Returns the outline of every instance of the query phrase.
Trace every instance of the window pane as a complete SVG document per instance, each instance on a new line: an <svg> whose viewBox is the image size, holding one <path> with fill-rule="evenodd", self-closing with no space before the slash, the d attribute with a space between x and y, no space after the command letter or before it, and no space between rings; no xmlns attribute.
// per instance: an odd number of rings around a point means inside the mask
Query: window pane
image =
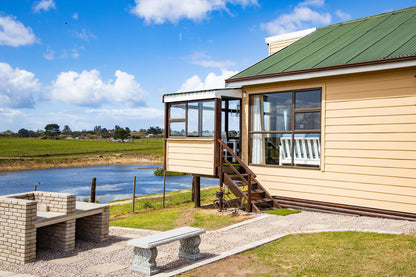
<svg viewBox="0 0 416 277"><path fill-rule="evenodd" d="M185 122L171 122L169 128L169 132L170 130L169 136L185 136Z"/></svg>
<svg viewBox="0 0 416 277"><path fill-rule="evenodd" d="M251 158L250 162L253 164L269 164L282 165L282 162L284 162L291 165L290 147L290 143L285 144L285 138L291 138L291 135L285 134L252 134L250 144L251 142ZM285 152L288 156L284 157Z"/></svg>
<svg viewBox="0 0 416 277"><path fill-rule="evenodd" d="M199 109L202 108L202 103L198 102L191 102L193 103L188 103L188 115L187 120L188 118L188 123L187 136L199 136L199 128L198 124L199 118Z"/></svg>
<svg viewBox="0 0 416 277"><path fill-rule="evenodd" d="M215 109L215 105L214 101L209 101L207 102L202 102L202 125L201 129L202 131L202 137L214 137L214 129Z"/></svg>
<svg viewBox="0 0 416 277"><path fill-rule="evenodd" d="M299 166L303 166L320 167L320 134L295 134L294 153L294 164Z"/></svg>
<svg viewBox="0 0 416 277"><path fill-rule="evenodd" d="M290 131L292 124L292 92L285 92L281 93L271 93L262 95L258 95L252 96L251 107L252 131Z"/></svg>
<svg viewBox="0 0 416 277"><path fill-rule="evenodd" d="M240 123L240 100L230 100L229 103L228 124L228 137L230 138L234 138L239 137Z"/></svg>
<svg viewBox="0 0 416 277"><path fill-rule="evenodd" d="M295 109L321 108L321 91L319 90L314 90L312 91L306 91L296 92L295 95Z"/></svg>
<svg viewBox="0 0 416 277"><path fill-rule="evenodd" d="M290 131L292 124L292 92L284 92L282 93L274 93L265 95L264 112L264 127L265 131Z"/></svg>
<svg viewBox="0 0 416 277"><path fill-rule="evenodd" d="M319 130L321 127L321 113L319 112L313 112L311 113L295 113L295 130Z"/></svg>
<svg viewBox="0 0 416 277"><path fill-rule="evenodd" d="M170 107L170 111L169 118L172 119L184 119L185 117L185 104L171 104Z"/></svg>

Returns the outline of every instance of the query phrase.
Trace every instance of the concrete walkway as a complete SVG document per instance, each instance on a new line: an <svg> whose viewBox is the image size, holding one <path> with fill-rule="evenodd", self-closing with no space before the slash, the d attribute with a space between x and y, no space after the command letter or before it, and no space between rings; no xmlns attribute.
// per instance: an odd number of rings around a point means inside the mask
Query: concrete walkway
<svg viewBox="0 0 416 277"><path fill-rule="evenodd" d="M278 216L266 214L256 215L251 219L222 229L208 232L201 236L202 241L200 248L204 258L195 262L177 258L179 243L177 242L158 247L157 265L163 271L155 276L173 276L192 269L259 246L281 238L289 234L324 232L335 231L354 231L416 235L416 221L410 221L341 215L313 212L304 212L285 216ZM155 231L113 227L109 230L111 237L106 243L96 244L84 242L77 242L76 250L65 255L49 250L40 250L36 263L20 266L7 266L0 263L0 277L7 276L142 276L130 271L133 258L133 248L126 243L128 239L135 238L155 233ZM29 275L6 275L15 272Z"/></svg>

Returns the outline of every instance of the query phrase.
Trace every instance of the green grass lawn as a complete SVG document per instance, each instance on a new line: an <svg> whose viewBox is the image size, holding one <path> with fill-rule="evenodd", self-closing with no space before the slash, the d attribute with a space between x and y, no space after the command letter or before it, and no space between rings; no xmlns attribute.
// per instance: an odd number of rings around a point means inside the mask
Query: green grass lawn
<svg viewBox="0 0 416 277"><path fill-rule="evenodd" d="M127 143L113 142L111 140L101 139L69 140L58 140L31 138L0 138L0 157L34 157L57 156L80 154L101 154L118 152L121 153L141 153L146 154L153 153L163 155L163 139L142 139Z"/></svg>
<svg viewBox="0 0 416 277"><path fill-rule="evenodd" d="M110 226L115 226L132 228L143 229L148 229L162 231L170 230L175 228L175 224L177 219L180 215L182 211L172 210L167 211L153 211L132 216L128 217L121 218L110 221Z"/></svg>
<svg viewBox="0 0 416 277"><path fill-rule="evenodd" d="M166 194L165 203L165 207L171 207L191 203L191 192L189 189L185 192L178 191L172 192ZM135 200L135 211L141 211L155 209L162 209L162 195L160 194L158 195L154 195L145 199ZM132 203L116 205L110 207L110 216L115 217L131 213L132 207ZM207 189L201 189L201 204L212 202L215 198L215 194L216 188L211 188Z"/></svg>
<svg viewBox="0 0 416 277"><path fill-rule="evenodd" d="M144 199L136 200L135 205L135 213L131 212L132 203L114 205L110 206L110 225L115 226L163 231L184 226L191 226L211 230L220 228L250 218L247 216L236 216L216 214L209 209L195 209L194 205L191 201L191 191L189 190L172 192L166 194L165 205L166 209L162 209L162 198L161 194L156 195L152 195ZM211 204L215 199L215 191L218 189L213 187L201 190L201 204Z"/></svg>
<svg viewBox="0 0 416 277"><path fill-rule="evenodd" d="M416 236L352 232L332 232L326 233L291 235L248 252L233 256L213 264L183 274L183 276L208 276L203 273L215 271L222 276L233 275L232 272L247 273L243 276L416 276Z"/></svg>

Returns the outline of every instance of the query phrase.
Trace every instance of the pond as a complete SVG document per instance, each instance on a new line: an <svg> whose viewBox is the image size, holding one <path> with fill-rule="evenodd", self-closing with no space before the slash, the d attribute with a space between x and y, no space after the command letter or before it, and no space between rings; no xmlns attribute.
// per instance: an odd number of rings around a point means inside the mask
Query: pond
<svg viewBox="0 0 416 277"><path fill-rule="evenodd" d="M96 198L100 203L104 203L115 200L128 198L132 198L134 176L136 176L136 195L143 195L159 193L163 192L163 176L154 176L153 173L155 169L163 166L147 165L112 165L106 166L76 167L18 171L0 171L0 195L2 195L32 191L36 184L39 191L49 191L76 194L78 200L89 199L91 187L91 181L93 177L97 178ZM185 175L183 176L166 176L166 192L191 188L192 182L192 176ZM218 185L218 179L205 178L201 178L201 186L207 186Z"/></svg>

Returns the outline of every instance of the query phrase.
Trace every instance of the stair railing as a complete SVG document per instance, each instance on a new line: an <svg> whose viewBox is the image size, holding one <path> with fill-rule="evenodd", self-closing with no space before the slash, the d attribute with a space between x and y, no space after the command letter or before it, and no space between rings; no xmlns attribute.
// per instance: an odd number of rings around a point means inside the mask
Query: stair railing
<svg viewBox="0 0 416 277"><path fill-rule="evenodd" d="M251 213L252 209L252 192L251 194L252 186L252 180L256 177L255 173L250 170L246 165L233 151L225 142L220 139L218 139L220 146L220 158L219 173L220 185L222 189L224 181L224 163L226 163L241 180L247 182L247 193L248 191L247 199L247 203L246 210ZM228 159L224 157L223 152L224 154L224 148L244 170L247 175L247 181L244 177L228 160ZM222 210L222 201L220 201L220 207Z"/></svg>

